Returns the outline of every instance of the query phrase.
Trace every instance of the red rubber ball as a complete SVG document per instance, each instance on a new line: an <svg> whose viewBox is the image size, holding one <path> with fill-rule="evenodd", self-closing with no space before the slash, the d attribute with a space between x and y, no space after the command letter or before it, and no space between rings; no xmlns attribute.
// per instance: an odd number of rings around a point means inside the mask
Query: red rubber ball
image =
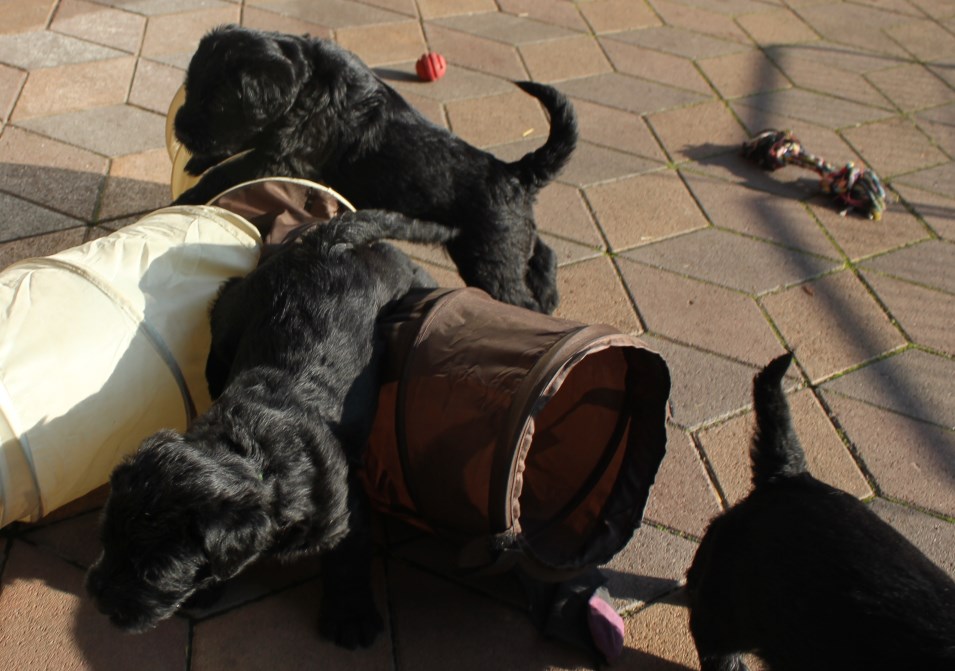
<svg viewBox="0 0 955 671"><path fill-rule="evenodd" d="M419 58L416 64L416 71L420 80L425 81L434 81L441 78L445 74L447 67L447 63L444 57L437 53L428 53Z"/></svg>

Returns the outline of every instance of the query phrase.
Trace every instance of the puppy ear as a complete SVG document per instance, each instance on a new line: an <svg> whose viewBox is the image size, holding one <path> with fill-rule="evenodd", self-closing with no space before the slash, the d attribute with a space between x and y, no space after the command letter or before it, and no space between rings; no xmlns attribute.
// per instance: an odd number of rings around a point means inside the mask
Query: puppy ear
<svg viewBox="0 0 955 671"><path fill-rule="evenodd" d="M219 510L217 515L208 524L204 532L204 549L212 574L217 580L222 581L234 576L267 549L270 541L272 525L267 515L261 509L246 507L225 511Z"/></svg>
<svg viewBox="0 0 955 671"><path fill-rule="evenodd" d="M263 58L255 68L243 69L240 74L240 83L245 114L249 122L262 127L284 114L293 104L301 88L304 73L302 67L301 47L290 42L288 49L281 41L277 41L274 49L270 49L267 58Z"/></svg>

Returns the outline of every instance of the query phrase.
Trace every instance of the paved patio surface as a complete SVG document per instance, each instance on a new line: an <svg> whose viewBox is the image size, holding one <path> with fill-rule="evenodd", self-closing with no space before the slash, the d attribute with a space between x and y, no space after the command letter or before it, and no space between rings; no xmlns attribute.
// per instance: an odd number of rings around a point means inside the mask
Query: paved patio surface
<svg viewBox="0 0 955 671"><path fill-rule="evenodd" d="M560 255L561 317L612 324L641 337L666 357L673 376L669 446L640 531L607 569L612 595L627 624L626 650L615 669L698 669L679 585L708 520L748 492L749 385L756 369L787 347L796 352L789 399L815 475L855 494L955 576L955 4L948 0L368 0L97 0L4 0L0 6L0 267L104 235L167 203L170 166L163 138L164 114L197 41L208 28L225 22L332 38L361 55L428 117L503 157L516 157L540 143L548 125L541 108L508 80L529 78L554 84L574 99L583 138L569 168L539 197L538 224ZM380 519L376 587L388 628L369 651L343 652L316 636L319 562L256 566L210 612L173 617L148 635L128 636L114 631L83 595L82 574L97 553L97 495L34 525L0 531L0 668L121 670L394 669L399 671L598 668L591 656L540 636L504 581L476 584L453 575L448 548ZM739 142L765 127L791 127L807 149L839 164L852 159L872 167L887 183L891 202L881 222L839 214L808 171L791 168L766 175L737 157ZM449 60L448 76L434 84L413 81L414 59L430 48ZM451 263L439 253L420 255L442 282L459 285Z"/></svg>

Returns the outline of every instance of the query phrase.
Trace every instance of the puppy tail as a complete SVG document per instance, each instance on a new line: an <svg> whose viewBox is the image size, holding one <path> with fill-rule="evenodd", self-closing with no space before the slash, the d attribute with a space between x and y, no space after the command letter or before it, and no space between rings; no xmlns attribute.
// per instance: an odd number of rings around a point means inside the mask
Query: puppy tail
<svg viewBox="0 0 955 671"><path fill-rule="evenodd" d="M550 131L546 142L538 149L529 153L510 165L523 185L530 190L537 191L551 181L568 162L576 146L578 135L576 116L572 105L568 99L556 89L550 86L533 82L523 81L515 83L526 92L535 97L543 104L550 117Z"/></svg>
<svg viewBox="0 0 955 671"><path fill-rule="evenodd" d="M414 219L399 213L384 210L367 209L354 212L347 212L333 219L320 228L324 230L325 239L333 244L345 244L353 246L360 246L387 239L429 244L446 243L454 237L455 231L448 226L434 222Z"/></svg>
<svg viewBox="0 0 955 671"><path fill-rule="evenodd" d="M776 358L755 376L753 386L756 426L751 452L754 487L803 473L807 471L804 453L793 428L789 407L782 386L782 381L792 359L791 352Z"/></svg>

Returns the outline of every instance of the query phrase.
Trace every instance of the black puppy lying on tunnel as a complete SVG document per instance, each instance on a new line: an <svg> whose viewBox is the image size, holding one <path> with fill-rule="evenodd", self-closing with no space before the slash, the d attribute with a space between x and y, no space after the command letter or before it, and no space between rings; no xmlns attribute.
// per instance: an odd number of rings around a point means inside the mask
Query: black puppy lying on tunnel
<svg viewBox="0 0 955 671"><path fill-rule="evenodd" d="M315 228L271 256L249 275L226 282L211 311L213 341L206 372L215 403L181 435L168 429L149 438L113 472L101 530L103 553L89 572L86 585L98 608L118 626L132 632L144 631L175 612L190 597L238 574L245 567L264 554L286 558L324 552L321 632L345 647L368 646L383 626L370 587L371 544L362 491L354 473L376 411L380 344L375 322L382 311L413 288L435 286L430 277L393 246L376 241L387 236L428 241L427 231L397 215L367 211L347 214Z"/></svg>

